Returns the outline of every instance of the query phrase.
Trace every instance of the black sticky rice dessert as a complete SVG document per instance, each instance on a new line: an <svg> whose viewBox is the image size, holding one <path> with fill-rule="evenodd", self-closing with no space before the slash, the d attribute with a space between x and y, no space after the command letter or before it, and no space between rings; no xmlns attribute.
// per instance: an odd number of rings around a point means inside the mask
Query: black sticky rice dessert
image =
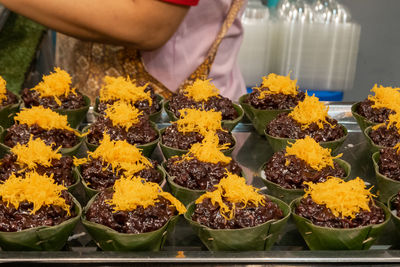
<svg viewBox="0 0 400 267"><path fill-rule="evenodd" d="M75 216L72 199L63 185L54 184L54 180L46 175L40 175L35 172L28 172L25 178L17 177L13 174L5 182L0 185L0 232L14 232L41 226L55 226ZM40 195L36 192L39 187L41 191Z"/></svg>
<svg viewBox="0 0 400 267"><path fill-rule="evenodd" d="M80 166L80 172L82 176L83 182L87 184L89 188L96 190L103 190L112 187L116 180L120 179L123 176L139 176L149 182L160 183L163 178L161 173L157 171L158 162L144 157L141 152L136 146L132 145L125 141L112 141L109 135L105 134L96 150L92 152L88 151L88 158L76 159L75 164Z"/></svg>
<svg viewBox="0 0 400 267"><path fill-rule="evenodd" d="M47 76L44 76L42 81L32 89L25 88L22 92L21 97L24 102L25 107L41 106L52 109L78 109L83 107L86 105L84 97L79 91L71 87L72 82L71 77L67 72L56 67L53 72Z"/></svg>
<svg viewBox="0 0 400 267"><path fill-rule="evenodd" d="M191 219L207 227L214 229L237 229L257 226L273 219L277 220L283 218L283 213L277 204L273 202L266 196L258 193L259 190L250 185L247 185L245 179L234 174L228 172L226 177L221 179L219 183L212 188L210 192L206 192L195 201L195 208L193 213Z"/></svg>
<svg viewBox="0 0 400 267"><path fill-rule="evenodd" d="M122 101L134 106L145 114L149 115L158 111L161 109L161 106L157 99L154 89L149 83L133 80L132 81L129 77L125 78L121 77L116 77L105 76L104 81L105 85L101 88L100 92L99 103L97 109L98 113L105 114L104 112L107 108L108 105L112 105L117 101Z"/></svg>
<svg viewBox="0 0 400 267"><path fill-rule="evenodd" d="M86 213L86 220L106 226L120 233L137 234L151 232L161 228L174 216L184 213L186 209L178 200L168 193L162 191L158 184L147 182L138 177L123 177L115 182L114 188L108 190L102 191L91 204Z"/></svg>
<svg viewBox="0 0 400 267"><path fill-rule="evenodd" d="M18 103L18 100L15 94L6 89L6 82L0 75L0 109L2 109L4 107L9 105Z"/></svg>
<svg viewBox="0 0 400 267"><path fill-rule="evenodd" d="M380 155L378 163L379 168L379 172L383 175L391 179L398 181L400 181L400 143L397 144L397 145L392 148L384 148L380 150Z"/></svg>
<svg viewBox="0 0 400 267"><path fill-rule="evenodd" d="M231 147L235 144L232 134L222 128L221 124L222 118L221 112L197 110L198 109L182 109L180 112L180 117L176 122L172 122L172 125L166 128L162 135L162 143L166 146L178 149L187 150L195 143L201 142L206 134L210 132L214 132L217 134L219 141L219 145L227 144Z"/></svg>
<svg viewBox="0 0 400 267"><path fill-rule="evenodd" d="M139 145L150 143L158 138L158 132L153 127L148 119L148 116L144 114L133 106L124 102L118 101L111 105L109 105L105 112L105 116L99 116L95 122L89 127L89 132L87 137L89 144L98 145L103 138L104 133L110 134L111 140L125 140L129 143Z"/></svg>
<svg viewBox="0 0 400 267"><path fill-rule="evenodd" d="M210 190L214 185L218 184L221 179L226 176L227 171L235 174L240 175L242 170L236 161L231 158L224 155L221 151L227 147L218 145L219 140L217 136L213 134L209 134L203 139L202 143L193 144L188 153L181 156L172 157L168 159L165 166L168 174L175 177L174 182L179 185L186 188L196 190Z"/></svg>
<svg viewBox="0 0 400 267"><path fill-rule="evenodd" d="M300 216L310 220L314 225L333 228L353 228L375 224L379 224L385 222L385 214L382 208L376 205L369 190L365 188L365 182L359 178L345 182L341 179L336 177L332 177L325 182L316 184L310 183L306 183L306 194L301 200L299 204L295 209L295 213ZM346 206L341 204L346 202Z"/></svg>
<svg viewBox="0 0 400 267"><path fill-rule="evenodd" d="M280 138L301 139L309 136L318 142L325 142L337 140L345 136L345 132L342 126L334 119L328 116L328 107L323 104L316 96L305 96L304 100L297 105L292 112L288 114L284 113L280 114L266 126L266 133L271 136Z"/></svg>
<svg viewBox="0 0 400 267"><path fill-rule="evenodd" d="M225 97L221 96L218 89L208 80L199 80L194 81L193 85L189 85L180 92L172 97L169 106L170 111L174 113L177 118L181 117L180 116L180 110L183 109L189 108L218 111L222 113L222 120L232 120L236 119L239 115L233 105L232 101Z"/></svg>
<svg viewBox="0 0 400 267"><path fill-rule="evenodd" d="M26 108L20 111L13 119L17 122L7 130L4 139L4 144L9 147L13 147L19 143L22 144L27 144L33 135L33 139L39 138L43 140L47 145L51 145L53 149L62 148L72 148L80 142L80 133L70 127L67 121L67 117L59 114L50 109L40 106L36 106L28 109Z"/></svg>
<svg viewBox="0 0 400 267"><path fill-rule="evenodd" d="M265 165L264 172L265 178L270 181L277 184L286 189L304 189L305 185L304 182L311 182L315 183L324 182L330 176L340 177L342 178L346 177L346 172L334 159L341 157L342 153L334 158L331 154L331 150L320 146L315 140L308 136L303 139L300 139L295 142L282 151L274 153L273 155Z"/></svg>
<svg viewBox="0 0 400 267"><path fill-rule="evenodd" d="M400 107L400 88L396 88L379 86L376 83L370 91L375 93L375 95L370 95L363 101L359 105L357 111L358 114L364 117L368 120L375 123L383 123L388 119L390 114L393 114L398 107Z"/></svg>
<svg viewBox="0 0 400 267"><path fill-rule="evenodd" d="M393 147L400 142L400 113L393 113L389 115L388 121L387 119L384 123L378 124L372 127L371 131L369 132L369 136L375 145L386 147Z"/></svg>
<svg viewBox="0 0 400 267"><path fill-rule="evenodd" d="M51 146L46 145L44 141L39 138L35 139L31 138L26 145L18 144L11 149L9 154L6 154L3 159L0 160L0 181L5 181L12 175L19 177L25 177L26 173L36 170L37 174L50 176L55 180L56 184L63 185L68 187L75 183L75 179L72 173L73 163L73 159L67 156L63 156L59 152L60 148L53 150Z"/></svg>
<svg viewBox="0 0 400 267"><path fill-rule="evenodd" d="M245 102L251 105L255 108L263 110L280 110L293 109L298 103L300 101L304 100L305 94L304 92L298 90L297 80L290 80L290 74L287 76L283 76L272 73L266 77L262 77L263 81L260 87L254 87L252 94L251 92Z"/></svg>

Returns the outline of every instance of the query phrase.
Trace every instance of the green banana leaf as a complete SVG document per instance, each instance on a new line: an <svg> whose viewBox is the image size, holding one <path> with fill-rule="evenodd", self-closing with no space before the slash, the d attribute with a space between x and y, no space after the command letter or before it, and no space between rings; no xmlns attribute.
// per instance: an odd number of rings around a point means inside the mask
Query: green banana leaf
<svg viewBox="0 0 400 267"><path fill-rule="evenodd" d="M269 221L254 227L250 227L239 229L212 229L202 225L192 220L191 218L195 208L195 203L193 202L189 204L187 211L184 216L189 223L196 234L207 248L212 251L258 251L269 250L279 237L290 216L290 209L288 205L280 200L271 196L267 196L275 203L276 203L283 212L284 217L279 220L271 220Z"/></svg>
<svg viewBox="0 0 400 267"><path fill-rule="evenodd" d="M364 132L367 127L377 125L378 123L373 122L364 117L358 113L357 112L359 106L361 102L357 102L352 105L351 110L353 116L356 120L362 132Z"/></svg>
<svg viewBox="0 0 400 267"><path fill-rule="evenodd" d="M4 107L0 109L0 126L1 126L6 129L13 125L14 123L14 119L13 119L16 113L18 113L20 108L21 102L22 102L20 97L17 95L16 94L18 101L16 104L12 104L5 106Z"/></svg>
<svg viewBox="0 0 400 267"><path fill-rule="evenodd" d="M66 115L69 125L73 128L77 128L83 121L86 117L86 115L89 109L90 105L91 102L89 97L85 95L84 96L85 106L78 109L55 109L56 112L62 115Z"/></svg>
<svg viewBox="0 0 400 267"><path fill-rule="evenodd" d="M99 194L99 190L94 189L89 186L85 181L82 176L81 169L79 165L77 168L76 166L77 173L79 176L79 178L82 182L84 189L85 192L89 199L96 195L98 192ZM159 184L162 188L165 186L166 182L166 173L164 169L161 165L159 165L157 166L157 170L162 176L162 180Z"/></svg>
<svg viewBox="0 0 400 267"><path fill-rule="evenodd" d="M365 136L370 150L372 154L376 152L378 152L382 149L386 147L382 146L381 146L374 143L374 142L369 135L371 131L373 126L368 126L364 131L364 136Z"/></svg>
<svg viewBox="0 0 400 267"><path fill-rule="evenodd" d="M137 145L136 144L137 148L141 149L143 155L147 157L150 157L157 146L158 143L160 139L160 132L157 127L155 123L150 121L151 124L153 128L157 131L158 135L158 138L153 141L146 144L141 145ZM88 142L87 134L84 138L84 142L88 150L92 152L95 151L98 146L98 145L93 144ZM84 133L85 133L89 130L90 126L91 125L87 125L82 131Z"/></svg>
<svg viewBox="0 0 400 267"><path fill-rule="evenodd" d="M160 106L160 110L152 113L149 116L149 120L153 122L158 122L161 120L161 116L164 99L161 95L156 94L156 101L158 102ZM98 109L98 106L100 102L99 97L97 97L95 101L94 111L93 113L95 116L96 117L100 116Z"/></svg>
<svg viewBox="0 0 400 267"><path fill-rule="evenodd" d="M285 149L289 142L293 144L296 140L297 139L285 138L275 137L268 134L267 134L265 130L264 133L266 137L274 152L277 152L282 150ZM322 147L331 149L333 154L335 154L340 147L344 142L348 135L348 132L346 128L342 125L341 126L344 131L344 136L341 138L337 140L325 142L321 142L319 143Z"/></svg>
<svg viewBox="0 0 400 267"><path fill-rule="evenodd" d="M388 198L387 205L389 210L392 214L392 220L397 231L400 235L400 221L399 214L398 214L393 206L393 202L397 195L397 191L395 194Z"/></svg>
<svg viewBox="0 0 400 267"><path fill-rule="evenodd" d="M250 94L244 94L246 95L242 95L239 99L239 102L242 107L243 108L246 115L253 125L259 135L264 135L264 131L266 127L267 124L280 114L283 113L288 113L293 109L273 110L264 110L255 108L251 105L245 102L249 95Z"/></svg>
<svg viewBox="0 0 400 267"><path fill-rule="evenodd" d="M162 166L166 173L167 181L170 188L171 194L177 198L179 200L186 206L190 203L195 200L207 191L205 190L195 190L184 187L179 185L174 182L175 176L171 176L166 170L166 161L162 163ZM243 172L242 171L241 176L243 177L247 180Z"/></svg>
<svg viewBox="0 0 400 267"><path fill-rule="evenodd" d="M180 156L184 154L188 153L188 150L184 150L171 147L167 146L162 143L162 136L165 131L165 128L160 130L160 140L159 144L162 152L166 160L174 156ZM224 155L229 156L231 155L235 148L237 143L236 139L234 135L232 135L234 142L233 146L227 149L223 150L222 151Z"/></svg>
<svg viewBox="0 0 400 267"><path fill-rule="evenodd" d="M163 246L168 235L173 229L179 218L179 216L174 216L160 229L150 232L138 234L132 234L120 233L106 226L86 220L85 214L97 196L96 194L88 203L84 210L81 220L87 230L96 243L102 250L109 251L159 251Z"/></svg>
<svg viewBox="0 0 400 267"><path fill-rule="evenodd" d="M232 131L236 126L242 119L244 115L244 112L241 106L238 105L233 103L234 108L237 112L238 113L238 117L233 120L222 120L221 124L223 129L227 130L228 131ZM169 106L170 101L168 100L163 102L163 108L167 114L170 120L170 121L174 121L178 120L178 119L172 111L170 111Z"/></svg>
<svg viewBox="0 0 400 267"><path fill-rule="evenodd" d="M56 226L42 226L24 230L17 232L0 232L0 245L3 250L12 251L28 250L39 251L56 251L62 249L66 243L68 238L74 229L81 217L82 209L78 201L73 197L74 208L76 216Z"/></svg>
<svg viewBox="0 0 400 267"><path fill-rule="evenodd" d="M390 178L384 175L379 172L379 167L378 163L380 158L380 152L375 152L372 156L373 163L376 176L377 186L377 188L379 192L379 200L384 203L386 203L393 194L397 194L397 193L400 189L400 181L397 181Z"/></svg>
<svg viewBox="0 0 400 267"><path fill-rule="evenodd" d="M264 163L258 170L256 175L261 178L264 183L267 187L268 189L268 193L273 196L278 198L288 204L289 204L295 199L300 197L304 195L304 189L288 189L281 186L265 178L264 170L265 168L266 163ZM334 159L335 162L339 164L339 166L343 168L345 171L346 176L342 178L345 180L345 181L349 179L351 171L351 165L347 162L341 159Z"/></svg>
<svg viewBox="0 0 400 267"><path fill-rule="evenodd" d="M70 148L62 148L60 149L60 153L65 156L74 156L78 153L79 153L81 147L83 143L84 137L79 137L79 142L74 146ZM9 147L4 144L4 139L7 132L7 130L2 129L4 130L0 133L0 158L4 157L5 154L9 153L11 148Z"/></svg>
<svg viewBox="0 0 400 267"><path fill-rule="evenodd" d="M390 220L390 212L385 205L377 201L374 202L385 211L385 221L380 224L348 229L323 227L314 225L310 220L295 214L295 209L301 200L301 196L300 198L293 200L290 205L292 216L299 232L311 250L365 250L369 249L383 231L385 227Z"/></svg>

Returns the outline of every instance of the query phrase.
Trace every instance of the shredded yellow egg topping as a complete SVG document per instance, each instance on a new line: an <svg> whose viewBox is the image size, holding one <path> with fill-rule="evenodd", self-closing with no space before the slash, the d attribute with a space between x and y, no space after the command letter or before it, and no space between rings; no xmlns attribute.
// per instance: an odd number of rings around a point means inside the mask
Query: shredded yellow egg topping
<svg viewBox="0 0 400 267"><path fill-rule="evenodd" d="M331 210L334 216L343 218L346 217L355 218L358 212L362 210L370 211L369 202L374 196L370 191L370 189L366 189L365 182L358 177L356 179L346 182L338 177L329 177L327 181L320 183L305 182L306 186L304 198L310 196L315 203L322 205L326 205L327 208Z"/></svg>
<svg viewBox="0 0 400 267"><path fill-rule="evenodd" d="M222 113L213 111L213 110L209 111L193 109L181 109L180 112L180 118L176 122L172 122L177 126L178 131L184 134L190 132L197 132L204 136L209 132L215 132L218 130L223 130L221 125L222 117Z"/></svg>
<svg viewBox="0 0 400 267"><path fill-rule="evenodd" d="M323 129L323 123L326 123L330 125L326 119L328 117L328 113L329 107L324 105L324 103L320 102L318 98L314 96L316 95L310 96L306 95L304 100L298 103L294 110L288 114L296 121L301 124L303 129L308 128L310 124L315 123L317 124L319 128Z"/></svg>
<svg viewBox="0 0 400 267"><path fill-rule="evenodd" d="M370 95L367 98L375 103L371 106L374 108L385 108L397 111L400 111L400 88L396 88L379 86L376 83L370 91L375 93L375 95L374 96Z"/></svg>
<svg viewBox="0 0 400 267"><path fill-rule="evenodd" d="M397 143L394 147L394 149L397 149L397 153L400 154L400 143Z"/></svg>
<svg viewBox="0 0 400 267"><path fill-rule="evenodd" d="M220 93L218 89L215 85L211 83L211 79L206 80L196 79L193 84L186 87L183 91L184 94L190 98L197 102L206 101L210 98L214 96L220 97Z"/></svg>
<svg viewBox="0 0 400 267"><path fill-rule="evenodd" d="M259 90L260 94L258 98L261 99L265 98L267 94L278 94L293 95L297 95L298 91L297 80L291 80L290 75L284 76L278 75L274 73L270 73L267 77L262 77L262 83L261 87L254 87L253 89ZM268 88L268 90L260 90L263 88Z"/></svg>
<svg viewBox="0 0 400 267"><path fill-rule="evenodd" d="M7 97L6 93L7 95L6 86L6 82L0 75L0 103L4 102L6 99L7 101Z"/></svg>
<svg viewBox="0 0 400 267"><path fill-rule="evenodd" d="M134 125L140 122L139 117L140 116L144 113L143 112L137 109L137 108L130 104L125 102L120 101L116 101L118 102L115 102L111 105L107 105L107 109L105 111L105 117L110 119L112 122L114 126L119 126L124 128L127 130Z"/></svg>
<svg viewBox="0 0 400 267"><path fill-rule="evenodd" d="M204 162L212 163L216 164L220 162L228 164L232 159L232 158L226 156L220 151L229 148L229 144L219 145L219 139L217 135L213 133L208 133L202 141L201 143L194 143L186 154L182 156L182 159L185 160L193 159L193 157L197 158L199 161Z"/></svg>
<svg viewBox="0 0 400 267"><path fill-rule="evenodd" d="M286 147L286 156L293 155L298 158L303 160L312 168L319 171L328 166L334 167L334 163L333 160L342 156L342 154L340 154L335 157L331 156L331 149L324 148L312 138L310 136L306 136L304 139L300 139L293 143L290 142L291 146ZM289 165L289 161L285 164Z"/></svg>
<svg viewBox="0 0 400 267"><path fill-rule="evenodd" d="M36 168L38 164L39 165L47 167L51 167L51 162L54 158L58 160L63 156L59 153L60 147L55 150L53 150L51 146L46 145L44 141L39 138L34 139L32 134L28 143L24 145L19 143L11 149L11 153L17 155L17 160L16 162L22 166L27 166L27 168L32 169Z"/></svg>
<svg viewBox="0 0 400 267"><path fill-rule="evenodd" d="M113 170L124 170L124 175L131 176L140 171L147 168L152 167L151 163L147 158L143 156L140 150L134 145L132 145L125 141L115 141L111 140L109 134L104 134L104 136L96 150L92 152L88 151L88 158L78 159L74 158L74 164L77 166L88 162L90 158L96 159L100 157L103 161L103 163L107 163L106 169L110 164Z"/></svg>
<svg viewBox="0 0 400 267"><path fill-rule="evenodd" d="M218 203L220 210L221 215L226 219L229 220L233 219L235 215L235 207L237 203L245 204L240 208L244 208L250 203L254 204L257 207L265 203L265 197L261 194L257 192L260 190L250 185L247 185L245 179L237 175L227 172L227 176L221 179L218 185L215 184L216 190L211 192L207 192L198 198L195 202L197 204L201 203L205 199L210 199L212 204L214 205ZM224 200L232 204L232 207L230 207L222 201Z"/></svg>
<svg viewBox="0 0 400 267"><path fill-rule="evenodd" d="M104 79L105 85L101 88L100 93L100 101L117 100L126 102L130 104L134 104L139 101L147 100L150 106L151 104L152 106L151 91L145 92L145 90L148 85L148 83L142 86L137 86L135 80L131 80L128 76L127 78L121 77L114 77L106 76Z"/></svg>
<svg viewBox="0 0 400 267"><path fill-rule="evenodd" d="M41 175L36 172L30 172L26 174L25 178L17 177L13 174L2 184L0 184L0 196L3 202L7 203L7 206L13 205L17 210L21 202L28 202L33 204L33 208L30 214L34 214L42 207L52 205L59 206L70 214L70 207L61 196L61 192L68 189L64 186L55 184L52 176Z"/></svg>
<svg viewBox="0 0 400 267"><path fill-rule="evenodd" d="M53 96L57 104L61 105L61 100L57 97L62 96L67 96L71 94L76 95L76 89L71 87L72 80L70 75L66 71L59 69L61 68L56 67L53 72L46 76L43 76L43 80L37 85L33 88L31 90L37 91L41 97L48 97Z"/></svg>
<svg viewBox="0 0 400 267"><path fill-rule="evenodd" d="M376 130L381 127L386 125L387 130L388 129L393 126L397 128L397 131L400 135L400 113L392 113L394 114L390 114L387 121L385 123L381 123L373 126L372 129L375 130Z"/></svg>
<svg viewBox="0 0 400 267"><path fill-rule="evenodd" d="M25 108L20 111L14 118L15 121L19 122L19 124L26 124L29 126L36 124L40 127L46 130L55 129L62 129L72 131L79 135L79 132L72 128L68 125L67 116L65 115L61 115L54 111L48 108L44 108L43 106L35 106L31 108Z"/></svg>
<svg viewBox="0 0 400 267"><path fill-rule="evenodd" d="M175 207L180 215L186 212L185 206L168 192L164 192L158 184L150 182L147 182L143 179L139 177L123 177L115 182L113 195L111 199L106 200L106 203L113 207L113 212L122 211L131 211L135 210L139 206L143 206L144 209L150 206L154 206L159 201L158 197L162 197L170 201L172 206L176 206Z"/></svg>

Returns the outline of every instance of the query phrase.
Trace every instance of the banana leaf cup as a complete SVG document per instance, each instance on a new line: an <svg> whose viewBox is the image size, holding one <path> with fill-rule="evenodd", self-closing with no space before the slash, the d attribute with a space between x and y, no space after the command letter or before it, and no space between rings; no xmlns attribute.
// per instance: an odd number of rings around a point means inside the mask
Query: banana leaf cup
<svg viewBox="0 0 400 267"><path fill-rule="evenodd" d="M15 232L0 232L0 245L2 250L13 251L57 251L62 249L65 245L68 238L74 229L81 217L82 209L78 201L72 197L76 216L56 226L42 226Z"/></svg>
<svg viewBox="0 0 400 267"><path fill-rule="evenodd" d="M246 101L249 96L249 94L244 94L246 95L242 95L239 99L239 102L242 107L243 108L246 115L253 125L259 135L264 135L264 131L266 127L267 124L280 114L283 113L288 113L293 110L292 109L288 109L276 110L273 109L269 110L264 110L255 108L251 105L247 103L246 102Z"/></svg>
<svg viewBox="0 0 400 267"><path fill-rule="evenodd" d="M77 144L74 146L70 148L62 148L60 149L60 153L65 156L73 156L77 155L80 151L80 149L84 141L84 137L81 136L77 138L79 139L79 140ZM2 129L4 130L0 133L0 158L4 157L5 154L9 153L11 148L8 146L4 144L4 140L6 133L7 135L7 130L6 130Z"/></svg>
<svg viewBox="0 0 400 267"><path fill-rule="evenodd" d="M372 154L376 152L378 152L382 149L387 147L381 146L379 145L374 143L374 142L369 135L371 132L373 126L368 126L364 131L364 136L365 136L370 150Z"/></svg>
<svg viewBox="0 0 400 267"><path fill-rule="evenodd" d="M20 97L16 95L18 102L14 104L10 104L2 107L1 109L0 107L0 126L6 129L13 125L14 123L14 119L13 119L16 113L18 113L20 108L21 102L22 102Z"/></svg>
<svg viewBox="0 0 400 267"><path fill-rule="evenodd" d="M81 220L87 230L96 243L102 250L109 251L159 251L163 246L168 235L168 233L172 231L179 218L179 215L172 217L164 226L157 230L150 232L138 234L132 234L120 233L106 226L92 222L86 219L85 215L88 209L98 195L97 194L89 201L83 212Z"/></svg>
<svg viewBox="0 0 400 267"><path fill-rule="evenodd" d="M90 199L96 195L98 192L99 194L99 190L94 189L90 187L91 186L87 184L83 178L81 173L81 169L80 167L76 167L77 171L77 173L79 176L79 178L82 182L84 189L85 192L89 199ZM166 173L164 169L163 169L161 165L159 165L157 166L157 170L162 176L162 180L159 184L162 188L165 186L166 182Z"/></svg>
<svg viewBox="0 0 400 267"><path fill-rule="evenodd" d="M397 194L397 193L400 189L400 181L397 181L388 177L384 175L379 172L379 167L378 163L380 158L380 152L375 152L372 156L376 178L377 184L377 188L379 191L379 200L383 202L383 203L387 203L387 202L393 194Z"/></svg>
<svg viewBox="0 0 400 267"><path fill-rule="evenodd" d="M300 197L304 195L304 189L288 189L281 186L267 179L266 179L264 171L266 163L264 163L259 169L257 172L257 176L260 177L268 189L268 193L273 196L276 197L281 200L288 204L289 204L295 199ZM341 159L334 159L334 162L338 163L339 166L345 170L346 176L341 179L345 180L345 181L349 179L351 171L351 165L347 162Z"/></svg>
<svg viewBox="0 0 400 267"><path fill-rule="evenodd" d="M150 122L153 128L157 131L158 135L158 138L146 144L140 145L135 145L140 149L141 149L143 155L147 157L150 157L157 146L158 143L160 139L160 132L154 122ZM93 152L99 146L88 141L87 135L85 135L84 142L88 150ZM84 133L85 133L90 129L90 125L88 126L87 126L81 131Z"/></svg>
<svg viewBox="0 0 400 267"><path fill-rule="evenodd" d="M238 113L238 117L233 120L222 120L222 128L230 132L231 131L235 128L237 124L241 121L244 115L244 111L241 106L238 105L233 103L234 108L237 112ZM167 114L170 120L170 121L174 121L178 120L178 119L173 112L169 109L169 105L170 101L168 100L163 102L163 108Z"/></svg>
<svg viewBox="0 0 400 267"><path fill-rule="evenodd" d="M397 195L397 191L395 194L389 197L387 202L387 206L389 210L392 214L392 220L396 229L399 235L400 233L400 219L399 215L393 206L393 203Z"/></svg>
<svg viewBox="0 0 400 267"><path fill-rule="evenodd" d="M161 119L162 110L164 99L161 95L156 94L156 100L159 104L160 108L159 110L150 114L149 115L149 120L153 122L159 122ZM100 101L98 96L95 101L94 111L93 113L96 117L100 116L100 114L98 108Z"/></svg>
<svg viewBox="0 0 400 267"><path fill-rule="evenodd" d="M188 153L188 150L179 149L167 146L162 143L162 136L165 131L165 128L160 130L160 140L159 145L163 155L165 159L168 159L174 156L180 156L184 154ZM236 146L236 139L234 135L232 135L234 142L233 146L225 150L222 150L222 151L226 156L230 156L234 150Z"/></svg>
<svg viewBox="0 0 400 267"><path fill-rule="evenodd" d="M285 149L289 142L292 143L296 141L296 139L287 138L275 137L270 135L266 133L266 130L264 130L264 133L266 137L274 152L277 152L282 150ZM340 126L342 127L344 132L344 136L339 139L332 141L323 142L319 142L319 143L322 147L331 149L333 154L334 153L335 153L345 141L348 135L348 132L346 128L342 125Z"/></svg>
<svg viewBox="0 0 400 267"><path fill-rule="evenodd" d="M77 128L83 121L86 117L86 115L89 109L90 105L91 102L89 97L85 95L83 95L85 103L85 106L82 107L77 109L55 109L56 112L62 115L66 115L69 125L73 128Z"/></svg>
<svg viewBox="0 0 400 267"><path fill-rule="evenodd" d="M365 250L369 249L383 231L385 227L390 220L390 212L385 205L377 201L374 202L385 211L385 221L380 224L374 224L366 226L354 228L335 228L316 226L309 220L296 214L295 215L295 210L301 199L301 197L292 201L290 205L292 216L298 230L311 250Z"/></svg>
<svg viewBox="0 0 400 267"><path fill-rule="evenodd" d="M193 202L188 205L187 211L184 215L185 219L189 222L194 231L203 243L209 250L214 251L260 251L269 250L279 237L290 216L290 209L288 205L282 201L271 196L267 196L275 203L276 203L283 212L283 218L279 220L271 220L257 226L238 229L211 229L192 220L191 218L195 208L195 203Z"/></svg>
<svg viewBox="0 0 400 267"><path fill-rule="evenodd" d="M351 107L351 111L353 116L356 120L362 132L364 132L367 127L372 126L379 124L369 120L365 117L359 114L357 111L359 107L361 102L355 102Z"/></svg>
<svg viewBox="0 0 400 267"><path fill-rule="evenodd" d="M175 178L175 176L171 176L166 170L165 165L166 167L166 162L162 162L162 166L165 171L168 184L172 195L174 196L186 206L190 203L195 200L199 197L207 191L205 190L196 190L187 188L177 184L174 182ZM245 178L244 174L242 171L241 176Z"/></svg>

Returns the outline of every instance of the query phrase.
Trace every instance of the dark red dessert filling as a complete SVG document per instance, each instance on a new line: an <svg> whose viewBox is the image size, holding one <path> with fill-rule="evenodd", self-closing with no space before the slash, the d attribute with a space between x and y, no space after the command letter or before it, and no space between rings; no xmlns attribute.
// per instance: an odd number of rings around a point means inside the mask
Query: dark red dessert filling
<svg viewBox="0 0 400 267"><path fill-rule="evenodd" d="M162 135L162 143L166 146L178 149L187 150L194 144L202 142L204 138L200 133L196 132L183 133L179 132L176 125L172 125L167 127ZM229 147L233 147L234 143L235 143L232 134L228 132L220 130L217 130L216 134L218 135L220 145L226 144L230 144Z"/></svg>
<svg viewBox="0 0 400 267"><path fill-rule="evenodd" d="M393 147L398 143L400 142L400 134L399 134L396 126L391 126L388 130L386 125L381 126L376 130L372 129L369 135L373 142L377 145L387 147Z"/></svg>
<svg viewBox="0 0 400 267"><path fill-rule="evenodd" d="M9 105L18 103L18 99L17 99L16 95L11 92L7 90L6 93L6 99L5 99L2 101L0 101L0 108L2 108Z"/></svg>
<svg viewBox="0 0 400 267"><path fill-rule="evenodd" d="M377 206L372 202L369 203L369 207L371 211L362 210L352 219L349 217L342 218L334 216L330 209L329 209L324 205L320 205L314 202L311 198L309 197L301 199L300 204L296 207L295 212L298 215L310 220L314 225L325 227L336 228L352 228L370 225L383 223L385 219L385 215L383 209Z"/></svg>
<svg viewBox="0 0 400 267"><path fill-rule="evenodd" d="M366 99L364 101L360 102L359 107L358 105L357 113L372 122L378 123L382 123L388 120L389 115L395 112L391 110L386 108L373 108L372 105L374 105L374 101L373 101Z"/></svg>
<svg viewBox="0 0 400 267"><path fill-rule="evenodd" d="M170 201L160 196L157 203L153 206L148 206L147 208L143 208L143 206L138 206L134 211L121 211L113 212L113 207L105 203L105 200L111 199L113 194L111 190L101 191L89 208L86 214L86 219L92 222L107 226L121 233L136 234L154 231L164 226L170 218L178 214L175 206L171 205Z"/></svg>
<svg viewBox="0 0 400 267"><path fill-rule="evenodd" d="M169 108L179 119L180 115L179 110L187 108L202 109L207 111L211 110L218 111L222 113L222 120L233 120L237 118L238 114L233 105L232 101L227 98L222 96L218 97L215 96L211 97L206 101L201 102L197 102L182 94L178 94L173 96L169 104Z"/></svg>
<svg viewBox="0 0 400 267"><path fill-rule="evenodd" d="M122 169L118 170L112 168L111 164L104 162L102 158L95 158L86 163L81 165L81 169L82 177L85 182L89 183L89 187L98 190L102 190L113 186L116 180L121 178L124 172ZM158 164L156 161L150 160L153 166L152 168L147 168L138 172L135 175L145 179L145 180L149 182L160 183L162 180L162 175L158 172L156 168Z"/></svg>
<svg viewBox="0 0 400 267"><path fill-rule="evenodd" d="M212 229L237 229L256 226L264 223L270 220L276 219L277 220L283 218L283 212L278 206L267 197L265 197L265 204L257 207L252 203L248 203L245 208L243 203L236 203L233 220L228 220L220 214L220 208L218 203L213 204L209 198L204 199L202 202L196 205L194 212L192 216L192 220ZM232 204L227 201L223 200L225 204L231 208Z"/></svg>
<svg viewBox="0 0 400 267"><path fill-rule="evenodd" d="M166 170L169 175L175 177L174 182L179 185L190 189L197 190L208 190L213 189L214 185L218 184L220 180L226 176L226 170L234 174L241 175L242 170L236 161L232 160L227 164L221 163L209 163L200 161L195 158L188 160L182 160L182 156L178 157L173 157L169 159L166 163Z"/></svg>
<svg viewBox="0 0 400 267"><path fill-rule="evenodd" d="M300 91L297 95L288 95L280 93L281 94L266 94L264 98L259 99L260 94L260 90L253 90L253 92L249 94L248 99L247 97L246 102L253 106L255 108L265 110L273 110L292 109L301 101L303 101L305 97L305 93ZM268 91L268 88L261 88L262 91Z"/></svg>
<svg viewBox="0 0 400 267"><path fill-rule="evenodd" d="M308 128L302 129L302 125L286 114L280 114L266 126L266 130L267 134L275 137L297 139L304 139L307 135L313 138L317 142L324 142L337 140L343 137L345 133L342 127L336 120L331 118L327 118L327 120L331 125L324 123L323 128L319 128L316 123L311 123ZM333 125L333 127L330 126Z"/></svg>
<svg viewBox="0 0 400 267"><path fill-rule="evenodd" d="M392 179L395 180L400 181L400 156L397 152L397 149L389 148L385 148L380 151L380 158L378 163L379 167L379 172L387 177Z"/></svg>
<svg viewBox="0 0 400 267"><path fill-rule="evenodd" d="M267 179L270 181L288 189L301 189L305 187L304 182L311 182L316 183L325 182L327 177L331 176L344 178L346 175L345 170L340 167L338 163L334 162L334 167L327 166L318 171L309 166L306 161L300 159L293 155L285 156L286 150L274 154L267 163L264 170ZM285 165L288 160L289 165Z"/></svg>
<svg viewBox="0 0 400 267"><path fill-rule="evenodd" d="M30 108L33 106L44 106L45 108L56 109L78 109L84 107L86 104L84 98L82 94L78 92L76 95L72 93L67 96L62 95L57 98L61 101L61 105L58 104L53 96L45 97L40 97L40 95L37 91L26 88L22 91L21 97L24 102L26 108Z"/></svg>

